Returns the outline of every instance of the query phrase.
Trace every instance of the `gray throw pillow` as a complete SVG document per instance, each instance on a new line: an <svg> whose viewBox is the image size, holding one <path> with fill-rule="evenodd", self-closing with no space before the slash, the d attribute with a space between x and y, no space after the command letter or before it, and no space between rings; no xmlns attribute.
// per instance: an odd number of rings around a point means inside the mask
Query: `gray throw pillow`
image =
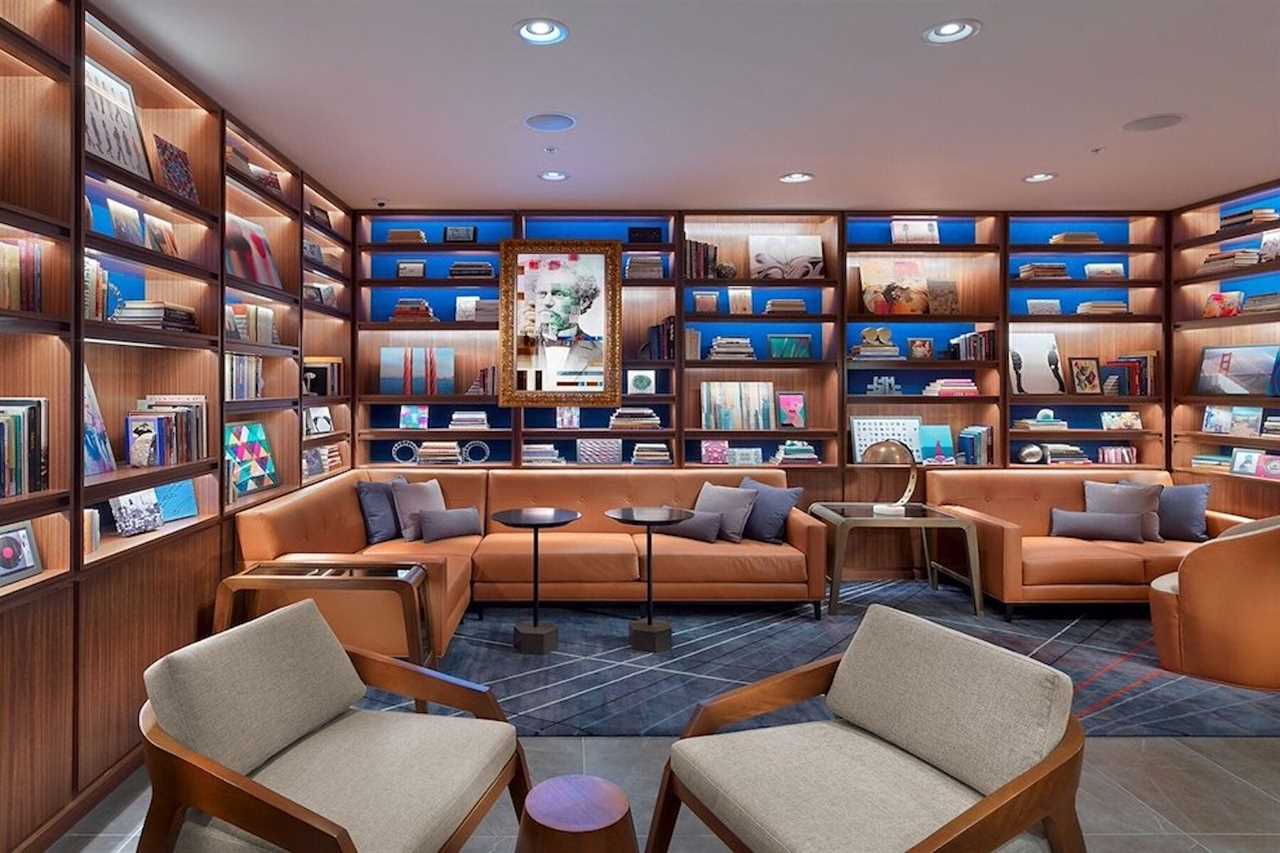
<svg viewBox="0 0 1280 853"><path fill-rule="evenodd" d="M370 545L399 538L401 534L400 524L395 508L392 489L393 483L403 483L407 481L401 476L397 476L390 482L373 482L361 481L356 484L357 495L365 525L367 541Z"/></svg>
<svg viewBox="0 0 1280 853"><path fill-rule="evenodd" d="M425 542L464 536L482 535L482 527L480 513L476 507L463 507L463 508L440 510L429 510L418 513L418 519L421 539Z"/></svg>
<svg viewBox="0 0 1280 853"><path fill-rule="evenodd" d="M716 512L694 510L692 518L670 525L654 528L655 532L663 534L707 542L713 542L718 538L721 527L721 514Z"/></svg>
<svg viewBox="0 0 1280 853"><path fill-rule="evenodd" d="M704 483L694 507L694 511L705 511L719 513L721 517L720 537L733 542L740 542L743 537L743 531L757 496L757 492L747 489L721 486Z"/></svg>
<svg viewBox="0 0 1280 853"><path fill-rule="evenodd" d="M441 488L437 479L422 483L413 483L401 482L392 484L392 488L395 506L403 537L407 540L415 540L420 538L420 529L418 517L423 511L444 511L446 507Z"/></svg>
<svg viewBox="0 0 1280 853"><path fill-rule="evenodd" d="M1069 537L1090 540L1101 540L1142 543L1143 539L1143 513L1120 513L1076 512L1053 508L1051 514L1051 536Z"/></svg>
<svg viewBox="0 0 1280 853"><path fill-rule="evenodd" d="M1143 484L1105 483L1086 480L1084 484L1086 512L1095 513L1114 514L1140 513L1143 518L1143 540L1161 542L1159 510L1160 506L1160 494L1164 487L1160 484L1148 485Z"/></svg>
<svg viewBox="0 0 1280 853"><path fill-rule="evenodd" d="M779 543L783 541L787 516L800 500L804 490L800 487L785 488L773 487L745 476L740 487L758 492L743 533L745 538L773 543Z"/></svg>
<svg viewBox="0 0 1280 853"><path fill-rule="evenodd" d="M1206 516L1211 484L1205 483L1164 487L1160 494L1158 510L1161 536L1165 539L1182 541L1203 542L1208 539Z"/></svg>

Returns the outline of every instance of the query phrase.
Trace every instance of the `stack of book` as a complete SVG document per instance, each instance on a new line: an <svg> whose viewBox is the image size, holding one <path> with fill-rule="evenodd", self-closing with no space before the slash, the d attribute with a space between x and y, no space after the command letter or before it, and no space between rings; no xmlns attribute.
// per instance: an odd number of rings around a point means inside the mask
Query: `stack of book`
<svg viewBox="0 0 1280 853"><path fill-rule="evenodd" d="M1018 430L1036 430L1059 431L1068 429L1069 425L1067 421L1055 418L1027 418L1025 419L1017 419L1012 424L1012 428Z"/></svg>
<svg viewBox="0 0 1280 853"><path fill-rule="evenodd" d="M1260 263L1260 252L1255 249L1241 249L1225 251L1213 252L1204 259L1200 268L1200 273L1208 273L1231 270L1237 268L1252 266Z"/></svg>
<svg viewBox="0 0 1280 853"><path fill-rule="evenodd" d="M0 397L0 497L12 497L48 489L48 398L18 398Z"/></svg>
<svg viewBox="0 0 1280 853"><path fill-rule="evenodd" d="M40 311L42 303L42 262L43 244L35 239L0 240L0 310Z"/></svg>
<svg viewBox="0 0 1280 853"><path fill-rule="evenodd" d="M660 280L664 277L663 261L662 256L657 254L638 254L627 256L624 269L624 277L628 279L637 279Z"/></svg>
<svg viewBox="0 0 1280 853"><path fill-rule="evenodd" d="M162 453L159 449L153 458L161 459L139 466L177 464L204 459L209 455L207 436L207 403L205 395L167 395L155 394L136 401L135 409L126 417L126 435L130 448L130 464L139 465L133 460L132 448L136 437L145 433L148 425L163 444ZM135 426L141 427L143 432L135 434Z"/></svg>
<svg viewBox="0 0 1280 853"><path fill-rule="evenodd" d="M420 244L427 243L427 239L426 234L422 230L409 228L393 228L387 230L386 242L391 243L415 243Z"/></svg>
<svg viewBox="0 0 1280 853"><path fill-rule="evenodd" d="M478 323L496 324L499 320L499 300L496 298L480 298L476 300L474 316L473 319Z"/></svg>
<svg viewBox="0 0 1280 853"><path fill-rule="evenodd" d="M390 316L391 322L428 322L437 320L427 299L406 297L397 299Z"/></svg>
<svg viewBox="0 0 1280 853"><path fill-rule="evenodd" d="M996 330L992 329L965 333L955 338L950 339L947 354L951 359L982 361L995 359L998 346L998 339Z"/></svg>
<svg viewBox="0 0 1280 853"><path fill-rule="evenodd" d="M1019 279L1070 279L1066 263L1050 262L1038 262L1036 263L1026 263L1019 266Z"/></svg>
<svg viewBox="0 0 1280 853"><path fill-rule="evenodd" d="M449 268L449 278L494 278L494 271L493 264L489 261L454 261Z"/></svg>
<svg viewBox="0 0 1280 853"><path fill-rule="evenodd" d="M1090 464L1093 462L1079 446L1062 443L1045 443L1040 445L1046 463L1052 465L1083 465Z"/></svg>
<svg viewBox="0 0 1280 853"><path fill-rule="evenodd" d="M467 396L493 396L497 389L497 373L496 366L490 366L480 369L466 392Z"/></svg>
<svg viewBox="0 0 1280 853"><path fill-rule="evenodd" d="M962 429L956 438L957 464L976 465L987 465L992 463L994 428L988 425L971 425Z"/></svg>
<svg viewBox="0 0 1280 853"><path fill-rule="evenodd" d="M1081 231L1069 231L1067 232L1062 232L1052 235L1049 241L1051 245L1067 245L1098 244L1102 243L1100 236L1095 232Z"/></svg>
<svg viewBox="0 0 1280 853"><path fill-rule="evenodd" d="M229 353L224 355L224 382L227 400L248 400L262 397L265 384L265 377L262 357Z"/></svg>
<svg viewBox="0 0 1280 853"><path fill-rule="evenodd" d="M555 445L551 443L543 443L533 444L525 443L522 449L522 462L526 465L566 465L566 461L560 454Z"/></svg>
<svg viewBox="0 0 1280 853"><path fill-rule="evenodd" d="M673 464L669 446L665 443L648 443L638 442L634 447L631 461L632 465L655 465L662 466Z"/></svg>
<svg viewBox="0 0 1280 853"><path fill-rule="evenodd" d="M675 315L669 315L660 323L648 327L645 344L641 346L639 355L643 358L650 360L673 360L675 356Z"/></svg>
<svg viewBox="0 0 1280 853"><path fill-rule="evenodd" d="M1258 208L1222 217L1219 224L1219 231L1245 226L1280 220L1280 215L1273 208Z"/></svg>
<svg viewBox="0 0 1280 853"><path fill-rule="evenodd" d="M771 298L766 301L764 313L767 315L780 314L802 314L806 313L806 308L805 301L801 298Z"/></svg>
<svg viewBox="0 0 1280 853"><path fill-rule="evenodd" d="M1102 464L1131 465L1137 464L1137 449L1131 446L1103 446L1098 448L1098 461Z"/></svg>
<svg viewBox="0 0 1280 853"><path fill-rule="evenodd" d="M715 272L717 263L718 247L713 244L706 243L694 240L687 240L685 254L685 277L690 278L703 279L715 277Z"/></svg>
<svg viewBox="0 0 1280 853"><path fill-rule="evenodd" d="M973 380L966 378L944 378L931 381L925 386L922 392L923 396L956 397L965 397L978 396L980 392Z"/></svg>
<svg viewBox="0 0 1280 853"><path fill-rule="evenodd" d="M1111 394L1122 396L1148 396L1153 394L1155 386L1154 377L1158 376L1157 363L1157 354L1153 350L1132 354L1124 354L1104 363L1101 372L1104 395Z"/></svg>
<svg viewBox="0 0 1280 853"><path fill-rule="evenodd" d="M483 411L453 411L449 425L449 429L477 430L488 429L487 413Z"/></svg>
<svg viewBox="0 0 1280 853"><path fill-rule="evenodd" d="M452 465L459 464L461 458L457 442L451 441L423 441L419 447L417 455L418 465Z"/></svg>
<svg viewBox="0 0 1280 853"><path fill-rule="evenodd" d="M302 376L303 396L335 397L342 395L342 367L345 359L340 356L305 356Z"/></svg>
<svg viewBox="0 0 1280 853"><path fill-rule="evenodd" d="M275 314L269 306L244 303L236 303L224 305L224 322L225 338L228 340L267 344L278 343L278 338L275 325ZM117 310L117 319L121 312Z"/></svg>
<svg viewBox="0 0 1280 853"><path fill-rule="evenodd" d="M1280 293L1268 293L1248 296L1241 310L1242 313L1251 313L1275 311L1280 311Z"/></svg>
<svg viewBox="0 0 1280 853"><path fill-rule="evenodd" d="M1261 434L1265 436L1280 436L1280 416L1266 416L1262 428Z"/></svg>
<svg viewBox="0 0 1280 853"><path fill-rule="evenodd" d="M108 271L94 258L86 256L84 262L82 290L83 312L84 318L88 320L105 320L108 297L110 286ZM5 297L0 296L0 301Z"/></svg>
<svg viewBox="0 0 1280 853"><path fill-rule="evenodd" d="M871 344L864 342L851 346L848 360L854 361L863 360L905 360L898 345L893 343L885 344Z"/></svg>
<svg viewBox="0 0 1280 853"><path fill-rule="evenodd" d="M1129 313L1127 302L1123 300L1090 300L1079 303L1076 310L1076 314L1085 315L1098 315L1125 314Z"/></svg>
<svg viewBox="0 0 1280 853"><path fill-rule="evenodd" d="M1197 454L1192 457L1191 464L1193 468L1200 468L1225 471L1230 471L1231 467L1231 457L1227 455L1211 454Z"/></svg>
<svg viewBox="0 0 1280 853"><path fill-rule="evenodd" d="M167 331L194 332L198 329L195 309L184 305L155 301L130 300L121 304L111 316L111 320L117 323Z"/></svg>
<svg viewBox="0 0 1280 853"><path fill-rule="evenodd" d="M707 357L710 360L752 360L756 358L750 338L731 336L715 336L712 341Z"/></svg>
<svg viewBox="0 0 1280 853"><path fill-rule="evenodd" d="M822 463L812 444L802 440L788 440L779 446L771 461L772 465L817 465Z"/></svg>
<svg viewBox="0 0 1280 853"><path fill-rule="evenodd" d="M620 407L610 417L609 428L621 430L644 429L658 429L662 427L660 419L653 409L646 407Z"/></svg>
<svg viewBox="0 0 1280 853"><path fill-rule="evenodd" d="M1097 280L1124 280L1127 276L1124 264L1115 262L1097 262L1095 263L1085 263L1084 268L1086 279Z"/></svg>

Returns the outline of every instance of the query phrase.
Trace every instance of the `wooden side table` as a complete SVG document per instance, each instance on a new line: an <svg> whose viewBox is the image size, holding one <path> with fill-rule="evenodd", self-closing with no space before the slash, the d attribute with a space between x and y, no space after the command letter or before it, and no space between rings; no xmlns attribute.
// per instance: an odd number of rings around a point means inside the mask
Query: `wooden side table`
<svg viewBox="0 0 1280 853"><path fill-rule="evenodd" d="M906 504L904 515L878 515L873 512L874 504L857 502L816 502L809 507L809 513L833 527L833 558L831 562L828 601L828 614L839 614L839 589L847 547L856 529L897 528L919 531L927 576L932 589L938 589L938 572L943 573L970 587L975 615L981 615L983 611L982 586L976 528L973 522L928 505L917 503ZM963 531L966 540L968 569L967 577L933 560L930 554L927 535L928 529L954 529Z"/></svg>
<svg viewBox="0 0 1280 853"><path fill-rule="evenodd" d="M535 785L526 798L515 853L638 853L638 845L628 798L618 785L601 778L587 775L567 775L550 779Z"/></svg>

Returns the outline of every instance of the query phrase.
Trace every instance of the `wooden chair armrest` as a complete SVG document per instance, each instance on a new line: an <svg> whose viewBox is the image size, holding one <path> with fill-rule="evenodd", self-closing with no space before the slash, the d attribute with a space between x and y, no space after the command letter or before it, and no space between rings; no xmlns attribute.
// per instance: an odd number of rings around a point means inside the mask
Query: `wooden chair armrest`
<svg viewBox="0 0 1280 853"><path fill-rule="evenodd" d="M506 716L488 687L379 654L347 647L347 652L360 678L368 685L409 698L431 702L471 713L477 718L507 722Z"/></svg>
<svg viewBox="0 0 1280 853"><path fill-rule="evenodd" d="M178 819L186 808L193 808L285 849L317 851L321 853L355 853L356 849L346 829L321 815L222 765L183 746L161 728L150 705L145 703L140 714L140 727L145 740L145 756L154 797L175 807ZM149 849L171 849L181 820L170 828L171 838L163 839L145 832L140 852L149 853Z"/></svg>
<svg viewBox="0 0 1280 853"><path fill-rule="evenodd" d="M958 853L976 850L994 850L1042 820L1074 820L1074 805L1083 763L1084 735L1081 723L1072 715L1062 740L1046 758L977 803L910 849L909 853ZM1056 828L1047 825L1046 829L1053 835Z"/></svg>
<svg viewBox="0 0 1280 853"><path fill-rule="evenodd" d="M829 689L842 656L837 655L810 663L728 692L699 703L682 736L686 738L712 734L726 726L769 713L826 693Z"/></svg>

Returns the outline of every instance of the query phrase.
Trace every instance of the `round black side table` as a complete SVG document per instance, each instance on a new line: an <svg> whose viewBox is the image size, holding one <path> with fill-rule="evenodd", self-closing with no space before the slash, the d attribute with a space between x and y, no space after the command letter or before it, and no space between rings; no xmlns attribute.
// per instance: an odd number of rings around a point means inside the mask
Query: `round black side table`
<svg viewBox="0 0 1280 853"><path fill-rule="evenodd" d="M608 518L623 524L646 527L646 615L644 619L635 620L630 623L629 638L631 647L636 650L652 652L668 651L671 647L671 625L667 622L655 622L653 618L654 605L653 596L653 528L671 525L694 517L693 512L684 509L661 507L624 507L607 510L605 514Z"/></svg>
<svg viewBox="0 0 1280 853"><path fill-rule="evenodd" d="M516 623L513 630L513 645L517 651L527 654L549 654L558 648L558 632L555 625L539 625L539 533L540 529L560 527L571 523L581 518L580 513L568 509L545 507L534 507L500 511L493 514L492 519L496 522L512 528L533 529L532 570L532 623Z"/></svg>

